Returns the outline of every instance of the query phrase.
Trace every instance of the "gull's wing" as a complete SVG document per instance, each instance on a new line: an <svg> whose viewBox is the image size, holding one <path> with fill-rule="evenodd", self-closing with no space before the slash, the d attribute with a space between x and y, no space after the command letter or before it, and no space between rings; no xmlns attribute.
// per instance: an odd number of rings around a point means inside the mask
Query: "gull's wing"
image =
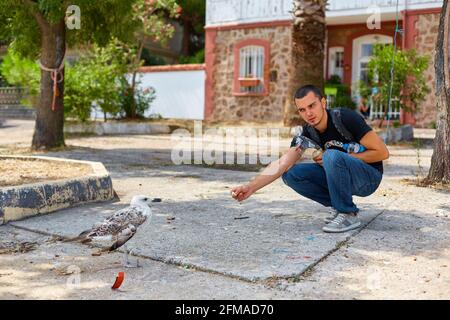
<svg viewBox="0 0 450 320"><path fill-rule="evenodd" d="M116 240L109 249L109 251L111 251L115 250L123 245L132 238L135 234L137 230L136 227L130 224L127 228L123 229L117 236Z"/></svg>
<svg viewBox="0 0 450 320"><path fill-rule="evenodd" d="M146 221L147 217L143 213L143 209L138 207L130 206L123 209L106 218L103 222L93 225L95 226L91 229L83 232L78 238L82 236L85 241L89 241L94 239L111 240L115 237L122 236L121 234L131 225L136 229L140 225Z"/></svg>

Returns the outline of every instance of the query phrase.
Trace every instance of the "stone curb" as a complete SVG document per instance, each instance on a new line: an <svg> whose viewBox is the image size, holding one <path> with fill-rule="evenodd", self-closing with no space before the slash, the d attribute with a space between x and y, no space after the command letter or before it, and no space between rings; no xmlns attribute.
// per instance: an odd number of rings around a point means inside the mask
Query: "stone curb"
<svg viewBox="0 0 450 320"><path fill-rule="evenodd" d="M387 138L388 136L387 143L396 143L400 141L412 141L414 138L414 131L412 126L410 125L403 125L403 126L396 128L389 128L389 132L387 136ZM386 132L383 132L378 135L384 140L386 139Z"/></svg>
<svg viewBox="0 0 450 320"><path fill-rule="evenodd" d="M3 159L37 159L45 161L61 161L91 165L94 173L77 178L64 179L40 183L29 184L18 186L0 188L0 225L9 221L13 221L41 214L49 213L54 211L87 203L112 200L114 197L114 192L110 175L101 162L82 161L49 157L7 156L0 156Z"/></svg>
<svg viewBox="0 0 450 320"><path fill-rule="evenodd" d="M123 123L108 122L104 123L93 123L65 124L64 132L67 133L77 134L80 133L87 133L99 135L117 135L140 134L167 134L171 132L171 129L169 125L160 124L142 123Z"/></svg>

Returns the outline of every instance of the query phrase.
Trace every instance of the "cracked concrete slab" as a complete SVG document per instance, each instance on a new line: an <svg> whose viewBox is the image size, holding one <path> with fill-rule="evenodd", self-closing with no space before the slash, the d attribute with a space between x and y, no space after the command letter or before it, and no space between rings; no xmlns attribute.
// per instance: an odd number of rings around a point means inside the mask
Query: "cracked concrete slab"
<svg viewBox="0 0 450 320"><path fill-rule="evenodd" d="M66 236L74 236L115 211L124 207L124 202L138 191L129 192L132 185L138 186L139 193L163 198L163 202L154 204L153 209L154 216L152 222L140 229L137 234L130 242L130 246L139 248L142 255L154 259L180 264L187 264L195 267L252 281L283 277L292 277L300 274L335 249L337 245L350 237L355 231L342 234L326 234L321 229L328 214L325 208L297 195L279 181L270 186L268 191L259 193L244 203L239 204L231 199L228 186L235 184L235 178L249 178L252 174L202 168L191 168L188 175L182 175L179 168L166 168L149 176L144 174L134 182L127 178L121 188L129 191L121 203L94 205L90 205L61 211L50 216L44 216L13 223L13 225L44 232ZM362 217L365 224L381 212L382 208L366 205Z"/></svg>
<svg viewBox="0 0 450 320"><path fill-rule="evenodd" d="M263 285L244 282L238 280L185 268L145 259L141 259L142 268L128 269L124 270L121 266L121 253L115 253L94 257L90 256L89 248L84 245L51 241L51 237L39 235L9 226L1 226L0 231L1 241L32 241L38 243L36 249L28 252L4 255L0 254L0 299L75 299L79 300L94 299L113 299L117 300L126 299L177 299L181 300L202 299L295 299L294 294L268 288ZM118 290L110 290L120 270L125 272L124 282Z"/></svg>

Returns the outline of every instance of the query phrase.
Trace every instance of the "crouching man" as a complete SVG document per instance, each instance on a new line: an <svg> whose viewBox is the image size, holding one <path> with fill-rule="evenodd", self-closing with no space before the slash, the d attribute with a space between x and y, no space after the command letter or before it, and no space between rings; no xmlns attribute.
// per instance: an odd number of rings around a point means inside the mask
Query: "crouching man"
<svg viewBox="0 0 450 320"><path fill-rule="evenodd" d="M298 89L293 99L300 115L307 124L303 127L302 135L317 143L325 151L316 155L313 159L315 163L296 163L301 158L302 152L294 139L291 144L291 148L279 159L273 162L259 175L247 184L232 188L232 197L238 201L242 201L250 197L253 193L281 177L286 184L301 195L332 209L331 216L327 218L327 224L323 227L323 231L336 233L348 231L359 227L361 223L357 215L359 210L353 201L352 195L364 197L368 196L375 192L381 182L383 173L383 167L382 160L389 158L389 153L385 144L357 112L348 109L326 110L326 101L318 87L307 85ZM362 146L363 152L356 153L346 150L342 145L355 142Z"/></svg>

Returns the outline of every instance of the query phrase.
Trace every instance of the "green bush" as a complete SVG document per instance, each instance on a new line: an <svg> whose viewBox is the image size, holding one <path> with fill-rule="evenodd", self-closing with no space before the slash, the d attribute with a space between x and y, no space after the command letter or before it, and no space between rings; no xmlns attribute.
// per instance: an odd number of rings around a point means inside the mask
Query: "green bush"
<svg viewBox="0 0 450 320"><path fill-rule="evenodd" d="M435 121L432 122L427 125L428 130L429 129L437 129L437 126Z"/></svg>
<svg viewBox="0 0 450 320"><path fill-rule="evenodd" d="M90 118L92 107L97 105L105 114L109 114L114 117L118 116L129 117L132 104L133 95L128 94L131 89L126 77L136 66L132 62L136 52L114 39L105 47L94 46L90 52L83 54L73 65L65 64L64 109L65 118L75 118L82 121L86 121ZM24 105L33 105L33 101L37 99L40 87L40 72L38 64L30 59L26 59L9 49L0 68L0 72L9 84L22 87L26 90L27 98ZM145 112L150 108L152 102L155 98L155 92L154 88L141 89L136 86L134 95L137 115L143 117Z"/></svg>
<svg viewBox="0 0 450 320"><path fill-rule="evenodd" d="M65 114L68 117L75 117L82 121L89 119L91 108L93 104L97 105L104 113L117 114L120 110L120 79L126 71L126 61L121 57L121 53L115 42L111 42L106 48L94 47L93 51L80 58L72 67L68 67L66 71L67 75L65 85L65 94L64 98Z"/></svg>
<svg viewBox="0 0 450 320"><path fill-rule="evenodd" d="M374 46L374 54L368 64L369 71L368 72L369 83L359 83L360 95L367 98L371 93L373 88L377 88L378 95L374 96L375 101L381 103L386 109L388 105L391 80L391 74L392 58L394 55L394 74L392 92L392 98L398 98L400 101L400 107L409 112L417 110L420 103L424 100L426 95L429 91L424 73L429 64L429 57L418 55L414 49L405 51L401 50L394 51L393 45L384 45L378 44Z"/></svg>
<svg viewBox="0 0 450 320"><path fill-rule="evenodd" d="M333 106L332 107L348 108L353 110L356 109L356 103L352 99L350 93L350 89L348 85L342 84L340 77L337 75L332 75L329 80L327 80L325 84L325 88L336 88L337 90Z"/></svg>
<svg viewBox="0 0 450 320"><path fill-rule="evenodd" d="M4 76L2 76L1 70L1 66L3 62L3 60L4 59L0 58L0 87L8 87L12 85L10 84L9 84Z"/></svg>
<svg viewBox="0 0 450 320"><path fill-rule="evenodd" d="M195 55L191 56L181 56L179 60L179 63L182 64L199 64L204 63L205 59L205 53L204 49L200 49Z"/></svg>
<svg viewBox="0 0 450 320"><path fill-rule="evenodd" d="M32 106L34 105L39 94L40 82L40 71L37 63L29 59L24 57L10 49L9 49L6 56L4 56L3 61L0 65L0 72L7 83L10 85L21 87L25 90L25 97L21 103L27 106Z"/></svg>
<svg viewBox="0 0 450 320"><path fill-rule="evenodd" d="M136 82L136 86L134 92L134 98L132 94L132 89L124 77L121 81L120 99L121 109L119 113L122 118L131 118L133 106L134 102L136 105L136 116L139 118L144 118L144 113L150 108L151 104L156 97L154 88L150 87L150 88L143 89L139 86L139 82Z"/></svg>
<svg viewBox="0 0 450 320"><path fill-rule="evenodd" d="M161 65L167 65L167 62L160 56L155 55L151 53L150 52L147 48L144 47L141 55L141 59L144 61L144 65L146 66Z"/></svg>
<svg viewBox="0 0 450 320"><path fill-rule="evenodd" d="M94 47L92 51L78 60L73 67L67 67L67 72L65 98L65 114L70 117L74 117L82 121L89 119L92 107L94 105L98 106L104 114L109 114L114 116L130 117L133 103L133 97L130 86L125 75L130 72L133 67L132 61L135 52L114 39L106 48ZM149 109L151 103L155 97L153 88L143 90L136 87L135 94L136 112L138 116L143 117L145 111Z"/></svg>

